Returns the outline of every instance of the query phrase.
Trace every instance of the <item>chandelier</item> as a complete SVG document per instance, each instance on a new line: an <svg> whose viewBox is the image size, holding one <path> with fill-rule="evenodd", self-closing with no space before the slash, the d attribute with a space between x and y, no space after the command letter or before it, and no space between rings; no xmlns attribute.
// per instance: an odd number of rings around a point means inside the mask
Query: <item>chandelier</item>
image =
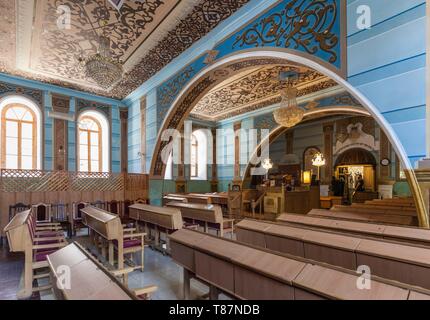
<svg viewBox="0 0 430 320"><path fill-rule="evenodd" d="M297 96L298 90L291 85L289 85L286 89L282 90L281 95L282 99L280 104L280 108L276 109L273 113L274 118L277 123L282 126L288 128L293 127L300 122L301 122L304 116L304 110L297 106Z"/></svg>
<svg viewBox="0 0 430 320"><path fill-rule="evenodd" d="M108 89L116 82L121 79L123 72L123 68L120 62L115 60L111 57L110 46L110 39L104 36L99 36L99 48L97 53L91 56L86 59L82 59L84 63L85 72L86 76L90 78L95 81L98 85L104 89Z"/></svg>

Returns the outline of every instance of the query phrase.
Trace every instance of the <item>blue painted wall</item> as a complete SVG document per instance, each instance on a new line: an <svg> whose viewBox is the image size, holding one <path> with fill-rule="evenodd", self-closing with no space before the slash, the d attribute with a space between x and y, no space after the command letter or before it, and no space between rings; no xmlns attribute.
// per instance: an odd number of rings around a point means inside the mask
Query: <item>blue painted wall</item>
<svg viewBox="0 0 430 320"><path fill-rule="evenodd" d="M425 156L426 148L425 128L426 124L426 92L425 88L426 80L426 15L425 0L380 0L376 1L348 0L348 81L364 94L368 99L372 101L391 125L403 145L412 164L417 160ZM358 5L370 5L372 16L372 27L368 30L358 30L356 26L357 16L356 12Z"/></svg>
<svg viewBox="0 0 430 320"><path fill-rule="evenodd" d="M44 147L43 152L42 167L46 170L53 170L53 166L54 152L53 148L54 142L53 129L54 119L48 116L48 111L53 111L51 94L54 93L71 97L69 114L75 116L76 114L76 99L83 99L109 105L111 109L112 120L110 124L111 137L112 141L111 152L111 166L112 172L121 172L120 130L119 107L123 106L122 102L117 100L107 98L89 94L84 92L77 91L35 81L21 78L0 73L0 81L14 85L41 91L43 95L43 106L40 106L44 112L43 135L44 139L43 143ZM76 171L76 123L68 121L68 144L67 148L68 166L68 170L72 171Z"/></svg>

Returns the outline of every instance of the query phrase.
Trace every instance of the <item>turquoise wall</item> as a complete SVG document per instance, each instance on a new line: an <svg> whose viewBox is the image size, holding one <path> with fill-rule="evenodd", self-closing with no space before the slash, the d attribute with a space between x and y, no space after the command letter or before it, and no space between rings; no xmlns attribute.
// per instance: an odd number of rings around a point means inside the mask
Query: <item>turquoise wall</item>
<svg viewBox="0 0 430 320"><path fill-rule="evenodd" d="M76 99L83 99L111 106L111 111L112 119L110 125L112 145L111 146L111 164L112 172L121 172L120 130L119 107L123 106L122 102L115 100L57 86L0 73L0 81L14 86L27 88L32 90L36 90L42 92L43 98L43 105L38 107L43 108L44 114L44 121L43 125L44 139L43 143L44 147L42 166L44 170L53 170L53 158L54 160L53 149L54 142L53 129L54 119L48 116L48 112L52 110L52 102L51 93L63 95L71 97L69 114L74 116L76 112ZM76 123L68 121L68 144L67 148L68 166L69 171L76 171ZM12 91L5 94L13 94L16 92Z"/></svg>
<svg viewBox="0 0 430 320"><path fill-rule="evenodd" d="M426 139L425 135L426 119L426 28L426 7L425 0L379 0L375 1L355 0L348 0L348 81L373 102L392 127L403 145L412 164L426 154ZM368 30L357 30L356 23L356 12L358 5L370 5L372 16L372 27Z"/></svg>

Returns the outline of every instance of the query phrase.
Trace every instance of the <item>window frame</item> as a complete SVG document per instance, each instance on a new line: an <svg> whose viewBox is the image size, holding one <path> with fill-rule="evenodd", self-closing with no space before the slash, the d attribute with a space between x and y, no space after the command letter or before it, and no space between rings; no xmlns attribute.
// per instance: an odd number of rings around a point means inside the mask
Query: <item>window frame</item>
<svg viewBox="0 0 430 320"><path fill-rule="evenodd" d="M197 178L199 177L198 164L198 159L199 145L197 137L193 134L192 135L190 150L190 177L193 178ZM195 163L193 166L192 159L193 149L195 149ZM193 175L193 167L195 167L195 172Z"/></svg>
<svg viewBox="0 0 430 320"><path fill-rule="evenodd" d="M24 104L18 103L12 103L7 105L2 109L1 118L1 168L10 169L6 165L6 157L7 153L6 146L6 122L13 122L17 123L17 136L18 144L17 148L18 152L17 158L17 170L36 170L37 168L38 155L37 148L37 139L38 119L36 114L31 108ZM31 124L32 126L32 168L30 169L22 169L22 123ZM32 121L25 120L7 119L6 116L8 110L19 107L24 109L32 115Z"/></svg>
<svg viewBox="0 0 430 320"><path fill-rule="evenodd" d="M78 155L78 160L79 172L103 172L102 151L103 146L102 143L102 127L99 121L94 117L90 115L84 115L79 118L78 126L78 149L77 147ZM91 168L91 133L98 133L98 154L99 156L98 161L99 171L92 171ZM81 159L80 150L81 143L80 140L80 136L81 132L86 132L87 136L87 157L86 162L87 160L88 170L86 171L81 171L80 168ZM91 130L87 129L82 129L80 126L80 122L86 119L88 119L94 122L98 126L98 131Z"/></svg>

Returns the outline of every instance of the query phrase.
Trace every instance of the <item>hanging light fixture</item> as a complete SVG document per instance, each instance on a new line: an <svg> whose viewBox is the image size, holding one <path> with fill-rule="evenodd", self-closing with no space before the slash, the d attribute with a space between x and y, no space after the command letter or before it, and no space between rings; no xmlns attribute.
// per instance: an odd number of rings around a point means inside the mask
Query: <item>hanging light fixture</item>
<svg viewBox="0 0 430 320"><path fill-rule="evenodd" d="M123 67L121 61L118 61L112 58L112 54L110 48L110 39L104 35L99 36L94 28L93 28L99 47L97 53L87 58L80 58L79 60L83 63L86 76L96 82L101 88L106 89L110 88L114 84L122 78L123 72ZM100 26L103 27L108 23L107 19L100 22Z"/></svg>
<svg viewBox="0 0 430 320"><path fill-rule="evenodd" d="M302 121L304 114L304 110L297 105L297 97L298 91L293 85L291 81L290 81L293 76L292 72L286 73L288 78L287 88L286 88L281 91L281 95L282 99L280 104L280 108L276 109L273 113L274 118L277 123L282 126L288 128L293 127Z"/></svg>
<svg viewBox="0 0 430 320"><path fill-rule="evenodd" d="M120 62L115 60L111 57L110 46L110 41L108 37L100 36L99 39L99 49L97 53L89 57L84 61L85 71L86 76L94 80L98 85L104 89L108 89L115 83L121 79L123 72L123 68Z"/></svg>

